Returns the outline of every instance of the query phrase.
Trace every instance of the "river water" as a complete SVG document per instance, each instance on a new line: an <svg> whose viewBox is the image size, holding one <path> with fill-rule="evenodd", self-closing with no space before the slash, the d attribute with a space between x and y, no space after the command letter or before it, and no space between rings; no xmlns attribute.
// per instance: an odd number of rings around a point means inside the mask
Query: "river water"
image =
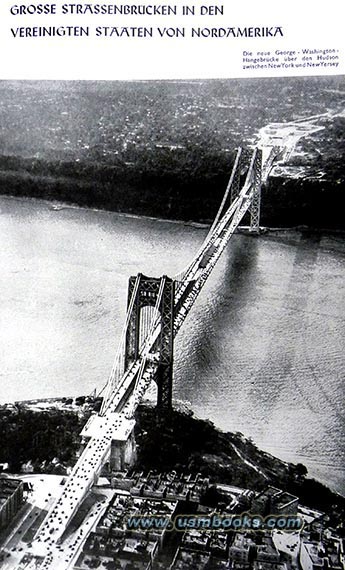
<svg viewBox="0 0 345 570"><path fill-rule="evenodd" d="M240 431L254 439L258 446L286 460L305 463L310 474L345 494L344 355L345 324L344 285L345 242L340 236L303 234L296 232L278 232L256 237L235 235L204 288L176 340L174 392L177 399L189 402L198 416L212 420L222 430ZM1 282L0 313L1 401L85 394L104 384L110 371L124 320L128 277L139 272L154 276L176 274L190 261L206 234L205 228L179 223L123 216L118 214L67 207L56 209L46 202L0 198Z"/></svg>

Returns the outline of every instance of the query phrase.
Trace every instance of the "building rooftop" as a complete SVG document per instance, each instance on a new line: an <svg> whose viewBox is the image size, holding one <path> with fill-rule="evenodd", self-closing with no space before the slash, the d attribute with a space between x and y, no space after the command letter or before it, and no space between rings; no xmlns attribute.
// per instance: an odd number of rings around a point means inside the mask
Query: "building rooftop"
<svg viewBox="0 0 345 570"><path fill-rule="evenodd" d="M238 549L236 550L249 551L249 547L255 547L257 553L256 558L265 557L278 558L279 554L275 546L271 535L269 532L265 533L245 532L247 533L237 532L234 537L231 547L232 550Z"/></svg>
<svg viewBox="0 0 345 570"><path fill-rule="evenodd" d="M182 543L186 548L206 549L210 538L210 533L206 531L194 529L190 529L185 532L183 536Z"/></svg>
<svg viewBox="0 0 345 570"><path fill-rule="evenodd" d="M212 532L210 537L209 548L211 552L215 551L219 553L220 552L225 553L227 552L228 544L228 533L220 531L215 531L213 532Z"/></svg>
<svg viewBox="0 0 345 570"><path fill-rule="evenodd" d="M107 509L97 526L96 531L97 534L104 534L110 530L111 537L120 535L124 536L128 529L127 522L130 517L137 516L144 516L145 517L156 516L170 519L176 508L177 501L161 500L150 498L134 496L127 494L116 494L112 503ZM147 530L138 528L131 532L140 533L152 533L157 537L163 534L165 530L164 526L160 527L156 527Z"/></svg>
<svg viewBox="0 0 345 570"><path fill-rule="evenodd" d="M281 494L282 492L281 490L272 486L268 486L265 490L260 493L259 496L273 497L273 496Z"/></svg>
<svg viewBox="0 0 345 570"><path fill-rule="evenodd" d="M287 570L286 564L282 562L270 561L260 561L256 560L253 564L252 570Z"/></svg>
<svg viewBox="0 0 345 570"><path fill-rule="evenodd" d="M320 542L308 541L303 541L304 548L305 548L313 564L321 566L325 566L325 560L327 560L327 564L329 568L342 568L340 557L340 551L341 551L339 539L330 538L332 539L324 539Z"/></svg>
<svg viewBox="0 0 345 570"><path fill-rule="evenodd" d="M180 547L177 552L172 565L171 566L171 570L203 570L209 562L210 558L210 553L205 552L190 550Z"/></svg>
<svg viewBox="0 0 345 570"><path fill-rule="evenodd" d="M248 533L244 534L244 533L237 532L234 537L232 543L231 548L235 549L248 550L250 546L254 546L255 544L254 540L252 535Z"/></svg>
<svg viewBox="0 0 345 570"><path fill-rule="evenodd" d="M286 492L281 492L281 493L276 499L275 505L277 509L283 508L292 503L298 501L298 497Z"/></svg>

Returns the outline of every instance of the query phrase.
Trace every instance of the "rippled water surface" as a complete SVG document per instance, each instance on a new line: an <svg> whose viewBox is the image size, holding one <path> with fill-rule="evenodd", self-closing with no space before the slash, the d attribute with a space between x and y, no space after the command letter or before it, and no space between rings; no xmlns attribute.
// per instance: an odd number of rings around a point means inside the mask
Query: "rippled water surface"
<svg viewBox="0 0 345 570"><path fill-rule="evenodd" d="M242 235L235 236L211 276L177 338L174 389L176 398L189 401L198 415L209 418L224 430L240 431L249 436L261 447L287 460L305 462L310 473L345 494L344 389L345 364L344 351L345 326L344 283L345 244L342 237L281 233L254 238ZM128 277L139 272L152 276L173 275L186 265L200 245L207 230L178 223L120 216L116 214L69 208L58 210L43 202L0 198L1 284L0 311L1 401L83 394L103 385L111 368L125 313Z"/></svg>

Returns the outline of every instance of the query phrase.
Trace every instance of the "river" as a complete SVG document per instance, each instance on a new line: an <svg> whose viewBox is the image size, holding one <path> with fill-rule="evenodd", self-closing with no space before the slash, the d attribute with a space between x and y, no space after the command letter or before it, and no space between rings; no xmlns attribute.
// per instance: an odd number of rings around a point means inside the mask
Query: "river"
<svg viewBox="0 0 345 570"><path fill-rule="evenodd" d="M174 398L188 402L199 417L208 418L223 430L239 431L252 438L258 446L285 460L304 463L312 475L345 495L344 354L345 325L344 288L345 243L341 236L290 231L265 234L258 238L242 235L234 236L203 290L176 341ZM0 201L1 281L0 316L1 402L35 398L86 394L105 383L112 365L125 314L128 277L139 272L154 276L176 274L190 261L205 236L206 229L188 224L140 218L70 207L55 209L49 203L27 199L18 200L2 197Z"/></svg>

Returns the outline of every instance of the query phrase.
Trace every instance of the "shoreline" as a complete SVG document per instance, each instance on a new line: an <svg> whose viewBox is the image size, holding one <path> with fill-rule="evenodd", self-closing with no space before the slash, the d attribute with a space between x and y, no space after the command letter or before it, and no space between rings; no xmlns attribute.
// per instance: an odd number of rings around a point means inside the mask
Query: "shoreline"
<svg viewBox="0 0 345 570"><path fill-rule="evenodd" d="M175 219L163 218L132 213L128 212L121 212L104 208L90 207L73 203L65 202L54 199L50 200L47 198L40 198L32 196L17 196L5 194L0 194L1 199L5 199L9 201L13 201L34 203L37 202L46 205L50 211L73 210L78 210L99 213L103 213L120 217L132 219L141 219L172 224L183 225L193 227L197 229L208 229L211 225L212 221L207 222L187 221Z"/></svg>
<svg viewBox="0 0 345 570"><path fill-rule="evenodd" d="M18 196L0 193L0 199L4 199L10 201L29 203L39 203L43 204L51 211L73 210L108 214L127 219L141 219L155 222L182 225L197 229L206 230L211 227L212 221L188 221L180 219L171 219L132 213L128 212L121 212L104 208L91 207L74 203L59 201L55 199L42 198L31 196ZM335 235L345 236L345 229L302 225L294 226L262 226L261 229L263 235L276 234L282 232L292 233L293 232ZM237 233L244 235L249 235L245 226L239 226Z"/></svg>
<svg viewBox="0 0 345 570"><path fill-rule="evenodd" d="M163 423L158 423L154 405L145 402L139 406L136 412L135 436L137 447L137 458L133 470L145 472L154 471L158 473L174 470L187 473L200 473L214 484L232 485L253 490L261 490L270 486L281 489L298 497L303 505L325 512L335 520L339 520L345 505L345 497L314 478L309 478L307 468L301 463L288 463L257 447L251 440L241 433L225 432L215 427L213 423L199 418L189 408L179 409L174 407L170 416ZM88 418L99 409L100 399L80 396L77 403L55 399L55 407L39 409L21 402L15 410L0 406L0 423L3 427L9 422L17 444L15 455L5 436L0 456L0 462L9 464L5 475L34 473L39 474L54 474L66 476L75 463L80 449L80 433ZM64 428L58 435L60 425Z"/></svg>
<svg viewBox="0 0 345 570"><path fill-rule="evenodd" d="M38 398L27 400L18 400L13 403L9 402L0 405L0 421L3 414L7 412L22 413L23 411L34 415L41 414L53 417L60 414L68 416L75 415L79 417L79 427L84 425L92 412L97 411L102 397L91 395L44 398ZM304 465L299 462L285 460L269 451L258 447L251 437L241 433L225 431L210 420L198 416L191 407L189 403L176 399L173 403L173 414L182 418L188 418L189 422L194 422L200 426L205 426L205 430L216 433L221 443L227 437L234 437L247 444L252 448L267 461L277 462L281 466L288 470L291 465ZM345 501L345 495L330 487L329 483L323 482L313 475L308 475L307 478L328 489L330 493ZM155 404L147 398L138 407L150 416L154 416ZM156 429L153 419L149 416L149 422L144 429L145 439L150 429ZM136 429L137 433L144 432L141 425L142 413L136 413L137 425ZM150 441L145 443L149 450L148 457L155 453L154 446ZM239 458L249 465L247 461L237 452ZM147 467L154 470L155 466L149 463ZM141 459L145 464L145 455ZM261 469L253 469L259 473ZM217 448L213 452L217 455Z"/></svg>

